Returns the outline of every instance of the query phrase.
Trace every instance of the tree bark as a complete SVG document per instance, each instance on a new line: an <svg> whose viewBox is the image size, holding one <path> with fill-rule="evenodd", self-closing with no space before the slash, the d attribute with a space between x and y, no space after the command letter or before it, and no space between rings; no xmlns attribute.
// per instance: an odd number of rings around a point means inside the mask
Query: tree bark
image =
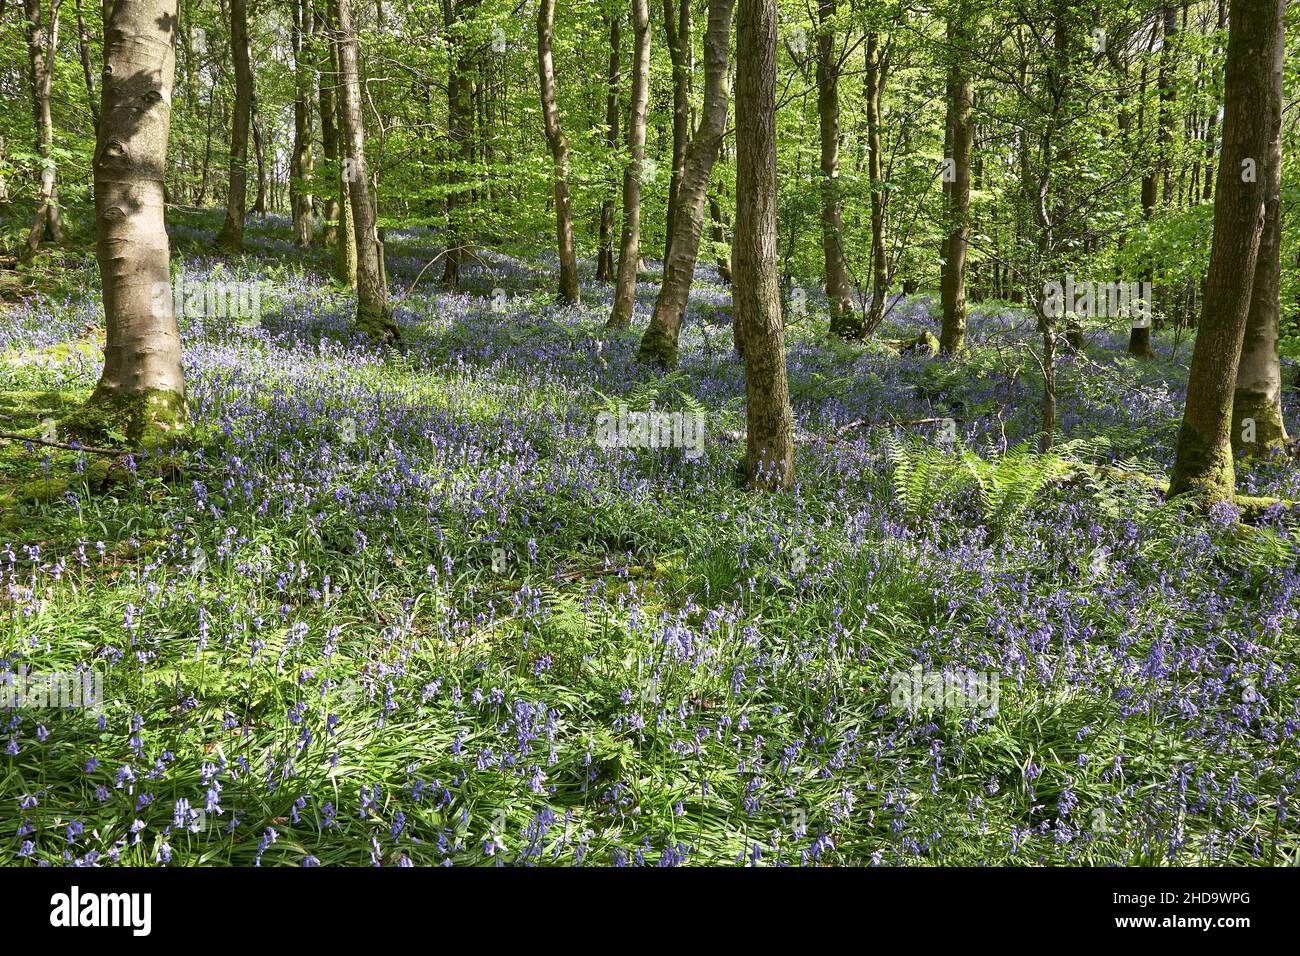
<svg viewBox="0 0 1300 956"><path fill-rule="evenodd" d="M1285 38L1283 30L1278 30L1271 62L1270 136L1268 150L1259 165L1259 178L1266 188L1265 213L1233 399L1233 421L1231 434L1234 451L1248 456L1285 446L1289 441L1284 422L1281 403L1281 372L1279 348L1281 257L1281 181L1282 177L1281 114Z"/></svg>
<svg viewBox="0 0 1300 956"><path fill-rule="evenodd" d="M294 139L290 173L290 201L296 244L300 247L311 246L313 235L314 201L308 185L314 170L312 118L312 80L311 58L307 51L307 37L311 31L311 14L308 0L293 0L292 46L295 64Z"/></svg>
<svg viewBox="0 0 1300 956"><path fill-rule="evenodd" d="M620 18L616 16L606 16L610 38L610 53L607 77L606 112L606 145L611 157L617 152L619 126L619 91L621 68L620 45ZM600 235L596 278L600 281L611 281L615 275L614 236L615 202L613 192L616 188L616 181L610 184L610 193L602 204L600 222Z"/></svg>
<svg viewBox="0 0 1300 956"><path fill-rule="evenodd" d="M553 184L557 223L556 232L560 271L558 297L561 302L570 304L580 301L580 289L577 271L569 183L569 144L560 124L557 102L552 45L555 0L540 0L537 19L539 87L545 132L553 163Z"/></svg>
<svg viewBox="0 0 1300 956"><path fill-rule="evenodd" d="M232 57L235 79L235 97L231 126L229 182L225 220L216 240L218 250L234 256L242 252L246 205L248 144L251 119L253 84L248 45L246 0L229 0Z"/></svg>
<svg viewBox="0 0 1300 956"><path fill-rule="evenodd" d="M175 33L178 16L177 0L116 0L106 21L100 122L93 162L97 261L101 272L106 331L104 365L101 377L87 405L64 422L68 433L99 440L114 430L141 444L155 445L187 421L186 393L181 361L181 343L171 295L169 243L165 227L164 181L175 69Z"/></svg>
<svg viewBox="0 0 1300 956"><path fill-rule="evenodd" d="M635 306L635 292L640 252L641 193L648 104L650 52L651 44L648 0L632 0L632 13L634 40L630 118L627 133L628 161L624 170L622 199L623 219L616 286L612 310L607 325L611 327L625 327L630 325Z"/></svg>
<svg viewBox="0 0 1300 956"><path fill-rule="evenodd" d="M1268 200L1267 163L1275 120L1280 111L1273 75L1285 0L1232 0L1226 65L1222 153L1216 182L1214 228L1205 296L1189 374L1187 398L1170 481L1170 496L1187 494L1209 503L1232 498L1236 490L1231 440L1233 398Z"/></svg>
<svg viewBox="0 0 1300 956"><path fill-rule="evenodd" d="M263 125L260 113L258 96L254 92L250 110L250 119L257 175L257 187L252 211L259 216L265 216L267 209L267 200L268 188L266 163L262 132Z"/></svg>
<svg viewBox="0 0 1300 956"><path fill-rule="evenodd" d="M820 0L818 7L819 32L817 39L816 72L820 144L821 200L821 222L824 274L832 332L844 338L855 338L861 335L862 327L853 307L843 244L843 216L839 185L839 141L840 137L838 91L840 69L833 23L836 13L836 0Z"/></svg>
<svg viewBox="0 0 1300 956"><path fill-rule="evenodd" d="M470 39L456 29L461 19L462 9L473 4L468 0L443 0L444 17L449 33L454 36L455 53L450 59L448 82L448 128L452 157L448 166L449 178L446 202L447 226L447 242L442 281L451 288L458 287L464 248L462 215L466 174L473 162L474 145L473 141L474 109L471 101L473 64Z"/></svg>
<svg viewBox="0 0 1300 956"><path fill-rule="evenodd" d="M62 237L61 216L57 203L57 178L53 155L53 127L51 99L58 35L60 0L51 0L47 10L48 22L43 22L40 0L25 0L24 5L29 62L29 77L36 134L36 149L41 158L41 167L38 173L38 205L26 244L25 257L34 255L42 241L58 242Z"/></svg>
<svg viewBox="0 0 1300 956"><path fill-rule="evenodd" d="M313 8L313 42L320 76L318 104L321 132L322 153L329 168L334 168L338 161L337 110L335 91L337 83L337 71L334 66L335 58L328 36L328 11L323 7ZM321 215L323 219L322 238L327 245L338 240L338 222L340 214L337 186L323 195Z"/></svg>
<svg viewBox="0 0 1300 956"><path fill-rule="evenodd" d="M947 88L948 110L947 120L952 176L947 193L948 233L944 242L944 268L941 287L942 316L940 350L947 354L957 354L965 348L966 324L966 285L965 280L971 183L972 130L971 120L973 87L966 65L970 11L968 3L961 2L952 10L947 28L950 61Z"/></svg>
<svg viewBox="0 0 1300 956"><path fill-rule="evenodd" d="M381 255L374 207L371 201L368 170L365 153L355 29L353 24L350 0L332 0L335 22L335 39L339 70L339 123L344 175L347 184L356 249L357 300L356 327L377 342L385 343L397 340L398 330L391 317L383 286Z"/></svg>
<svg viewBox="0 0 1300 956"><path fill-rule="evenodd" d="M776 263L776 144L775 127L776 17L775 0L739 0L737 15L736 141L737 161L737 204L734 256L734 307L745 362L747 430L745 472L750 488L774 489L789 488L794 484L792 424Z"/></svg>
<svg viewBox="0 0 1300 956"><path fill-rule="evenodd" d="M879 35L874 33L868 35L864 78L867 118L868 175L871 181L872 281L870 310L863 331L868 336L877 329L883 320L888 294L888 264L884 233L885 203L881 105L885 73Z"/></svg>
<svg viewBox="0 0 1300 956"><path fill-rule="evenodd" d="M697 262L704 222L704 212L709 180L727 129L730 26L734 0L710 0L705 39L705 96L699 129L687 147L669 256L664 265L664 275L652 317L640 345L639 360L667 367L676 366L681 326Z"/></svg>
<svg viewBox="0 0 1300 956"><path fill-rule="evenodd" d="M91 117L93 129L97 132L99 119L99 107L96 99L91 62L89 36L82 8L81 0L75 0L75 9L78 33L78 49L87 96L87 102Z"/></svg>
<svg viewBox="0 0 1300 956"><path fill-rule="evenodd" d="M717 264L720 279L724 285L730 285L732 281L731 258L725 230L726 224L721 204L716 195L710 195L709 199L710 215L712 226L712 238L715 243L726 248L726 252L719 252Z"/></svg>
<svg viewBox="0 0 1300 956"><path fill-rule="evenodd" d="M1151 342L1151 325L1155 302L1151 301L1143 324L1132 326L1127 350L1129 354L1144 358L1151 358L1154 354ZM1158 161L1143 174L1140 195L1144 221L1149 224L1154 215L1158 185ZM1145 133L1146 119L1146 101L1147 67L1143 65L1139 90L1139 138ZM1149 261L1142 278L1154 290L1154 273ZM1158 29L1163 30L1163 17L1155 22L1151 44L1153 48Z"/></svg>
<svg viewBox="0 0 1300 956"><path fill-rule="evenodd" d="M690 135L690 100L692 37L691 0L663 0L663 12L666 38L672 66L673 84L673 113L672 168L666 217L664 263L668 262L674 237L674 226L678 210L678 198L686 160L686 152Z"/></svg>

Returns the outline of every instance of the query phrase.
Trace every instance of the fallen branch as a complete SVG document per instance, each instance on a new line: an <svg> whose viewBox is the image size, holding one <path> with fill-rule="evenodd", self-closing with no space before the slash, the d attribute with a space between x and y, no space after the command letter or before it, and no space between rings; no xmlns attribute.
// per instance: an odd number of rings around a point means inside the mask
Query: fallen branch
<svg viewBox="0 0 1300 956"><path fill-rule="evenodd" d="M834 438L828 440L833 441L856 429L870 427L874 425L911 426L945 423L951 421L956 423L957 419L950 417L931 417L904 421L893 420L883 421L872 419L860 419L847 423L836 430Z"/></svg>
<svg viewBox="0 0 1300 956"><path fill-rule="evenodd" d="M7 432L0 432L0 439L34 444L66 450L83 452L120 457L139 453L129 449L110 449L74 444L65 443L47 439Z"/></svg>

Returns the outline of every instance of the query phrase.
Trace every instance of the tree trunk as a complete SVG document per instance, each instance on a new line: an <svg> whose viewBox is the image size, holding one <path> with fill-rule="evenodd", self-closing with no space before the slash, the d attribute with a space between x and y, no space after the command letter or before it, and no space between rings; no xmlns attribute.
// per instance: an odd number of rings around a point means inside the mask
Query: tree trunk
<svg viewBox="0 0 1300 956"><path fill-rule="evenodd" d="M1250 455L1285 446L1288 442L1281 406L1281 371L1279 349L1281 254L1281 107L1283 96L1284 31L1278 29L1272 62L1270 113L1267 120L1272 124L1268 149L1259 164L1258 175L1265 188L1265 217L1254 274L1249 307L1233 399L1233 421L1231 435L1234 451Z"/></svg>
<svg viewBox="0 0 1300 956"><path fill-rule="evenodd" d="M747 430L745 472L750 488L785 489L794 484L792 425L776 264L776 144L775 127L776 17L775 0L739 0L737 15L736 141L737 161L737 204L734 257L734 310L745 361Z"/></svg>
<svg viewBox="0 0 1300 956"><path fill-rule="evenodd" d="M639 360L667 367L677 365L680 330L697 262L704 221L704 210L710 176L719 153L727 127L730 30L733 0L710 0L705 40L705 96L699 129L687 147L669 256L664 265L664 276L651 320L640 344Z"/></svg>
<svg viewBox="0 0 1300 956"><path fill-rule="evenodd" d="M690 99L692 39L691 0L681 0L674 6L674 0L664 0L663 9L665 32L673 74L673 114L672 167L666 218L664 262L668 261L674 239L674 226L678 210L678 200L686 159L686 152L690 135Z"/></svg>
<svg viewBox="0 0 1300 956"><path fill-rule="evenodd" d="M727 252L719 253L717 264L720 279L725 286L732 283L732 274L730 258L730 250L727 242L725 230L725 217L720 203L716 195L709 196L710 215L712 226L712 238L715 243L721 246L727 247Z"/></svg>
<svg viewBox="0 0 1300 956"><path fill-rule="evenodd" d="M356 248L357 302L356 327L377 342L396 341L399 330L392 321L384 292L375 210L371 200L365 150L355 30L353 24L350 0L332 0L336 33L335 37L339 71L339 127L344 176L347 183Z"/></svg>
<svg viewBox="0 0 1300 956"><path fill-rule="evenodd" d="M225 220L216 240L217 249L233 256L242 252L246 204L248 143L252 104L253 82L249 58L246 0L230 0L231 44L235 81L235 99L231 125L229 182Z"/></svg>
<svg viewBox="0 0 1300 956"><path fill-rule="evenodd" d="M821 217L824 275L830 315L831 332L845 338L855 338L861 335L862 327L853 308L843 245L843 216L839 190L839 117L838 88L840 68L833 23L836 13L836 0L820 0L818 7L819 32L817 39L816 74L820 139Z"/></svg>
<svg viewBox="0 0 1300 956"><path fill-rule="evenodd" d="M1226 65L1222 153L1216 182L1214 228L1205 296L1189 374L1186 404L1170 481L1170 497L1186 493L1207 502L1231 499L1236 491L1231 436L1233 397L1268 199L1267 165L1273 130L1281 110L1273 79L1285 0L1232 0Z"/></svg>
<svg viewBox="0 0 1300 956"><path fill-rule="evenodd" d="M612 310L607 325L611 327L625 327L630 325L635 306L635 292L640 251L641 192L648 103L650 54L651 44L648 0L632 0L632 14L634 35L631 112L627 134L628 158L623 177L623 220L616 286Z"/></svg>
<svg viewBox="0 0 1300 956"><path fill-rule="evenodd" d="M75 0L75 7L78 35L78 50L87 96L87 102L91 117L92 127L97 133L99 118L99 108L96 99L90 53L90 44L88 31L82 8L81 0Z"/></svg>
<svg viewBox="0 0 1300 956"><path fill-rule="evenodd" d="M1216 131L1219 119L1217 108L1209 114L1204 135L1204 178L1201 198L1203 202L1209 202L1213 197L1214 164L1217 141ZM1227 27L1227 0L1218 0L1217 21L1217 30L1221 32ZM1220 48L1216 42L1212 60L1217 61Z"/></svg>
<svg viewBox="0 0 1300 956"><path fill-rule="evenodd" d="M621 68L620 47L620 18L616 16L606 16L611 44L607 77L606 114L606 146L611 157L617 152L620 109L619 104L619 89ZM615 276L614 233L615 203L613 193L617 182L611 182L610 193L603 202L601 210L599 247L596 278L600 281L611 281Z"/></svg>
<svg viewBox="0 0 1300 956"><path fill-rule="evenodd" d="M1143 322L1132 326L1127 350L1129 354L1144 358L1153 357L1154 353L1151 343L1151 325L1155 302L1151 301L1148 305ZM1157 168L1158 162L1145 172L1141 184L1141 203L1144 221L1149 224L1153 216L1157 199ZM1139 85L1139 140L1146 134L1146 88L1147 68L1144 64ZM1149 262L1142 278L1154 291L1153 270ZM1151 44L1154 48L1156 31L1163 28L1163 18L1155 22Z"/></svg>
<svg viewBox="0 0 1300 956"><path fill-rule="evenodd" d="M267 212L267 177L265 153L262 134L263 125L257 96L254 94L251 105L250 112L251 129L254 146L254 152L257 171L257 188L252 211L259 216L265 216Z"/></svg>
<svg viewBox="0 0 1300 956"><path fill-rule="evenodd" d="M948 110L947 123L951 152L951 181L948 185L948 233L944 243L944 268L941 288L942 318L940 350L948 354L956 354L964 350L966 331L966 295L965 280L968 234L967 219L970 206L972 138L972 83L966 64L970 12L968 4L960 3L952 12L947 28L950 61L947 88Z"/></svg>
<svg viewBox="0 0 1300 956"><path fill-rule="evenodd" d="M1176 4L1166 4L1162 12L1164 37L1157 80L1159 103L1158 130L1157 137L1160 173L1162 205L1169 206L1173 200L1173 127L1177 96L1175 81L1175 46L1179 35L1178 8Z"/></svg>
<svg viewBox="0 0 1300 956"><path fill-rule="evenodd" d="M171 295L169 243L165 227L163 190L175 68L175 33L178 11L177 0L116 0L106 21L100 122L93 162L97 261L101 272L106 331L103 372L88 404L63 423L68 433L99 441L118 431L144 446L156 445L188 420L180 338Z"/></svg>
<svg viewBox="0 0 1300 956"><path fill-rule="evenodd" d="M568 180L569 172L569 144L560 124L557 102L552 47L555 0L540 0L537 19L539 87L545 132L553 162L553 178L556 220L557 249L560 269L558 297L562 303L576 303L581 299L574 243L571 203Z"/></svg>
<svg viewBox="0 0 1300 956"><path fill-rule="evenodd" d="M42 240L56 242L61 239L61 217L57 202L56 170L53 157L53 126L51 106L52 85L57 50L60 0L50 0L47 21L43 23L39 0L25 0L24 6L29 60L29 77L36 134L36 149L41 158L41 166L38 177L38 205L28 236L24 255L29 257L35 254Z"/></svg>
<svg viewBox="0 0 1300 956"><path fill-rule="evenodd" d="M868 335L874 332L883 320L888 294L888 264L884 233L885 203L881 109L881 100L884 82L884 68L878 33L868 35L864 79L866 98L868 133L868 171L871 182L872 284L870 312L863 331Z"/></svg>
<svg viewBox="0 0 1300 956"><path fill-rule="evenodd" d="M328 37L328 11L323 8L313 8L313 40L315 56L320 74L318 105L321 130L322 152L328 167L333 169L338 161L337 108L335 92L337 72L332 45ZM323 196L321 213L323 220L322 238L327 245L336 242L339 236L338 225L340 214L338 189L331 189Z"/></svg>
<svg viewBox="0 0 1300 956"><path fill-rule="evenodd" d="M290 201L296 244L300 247L310 247L313 236L314 201L308 185L314 170L312 143L312 80L311 59L306 50L307 38L311 28L309 0L293 0L292 46L295 65L294 141L290 172Z"/></svg>
<svg viewBox="0 0 1300 956"><path fill-rule="evenodd" d="M442 281L451 288L458 287L463 256L463 236L462 209L465 205L463 193L466 173L473 163L473 121L471 39L457 29L462 8L471 5L467 0L443 0L444 17L449 33L454 36L454 54L450 57L448 81L448 118L449 140L452 156L448 165L449 179L446 200L447 240Z"/></svg>

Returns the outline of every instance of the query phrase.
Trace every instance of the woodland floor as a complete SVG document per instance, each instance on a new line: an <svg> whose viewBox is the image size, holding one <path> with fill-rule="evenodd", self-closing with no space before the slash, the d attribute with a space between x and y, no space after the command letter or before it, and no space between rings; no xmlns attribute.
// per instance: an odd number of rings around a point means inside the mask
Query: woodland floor
<svg viewBox="0 0 1300 956"><path fill-rule="evenodd" d="M1300 863L1300 635L1300 549L1294 520L1278 514L1241 524L1229 508L1198 517L1141 483L1098 483L1076 467L1091 461L1158 476L1167 468L1182 403L1190 338L1160 332L1154 361L1124 356L1127 328L1091 329L1086 359L1064 357L1059 373L1062 436L1053 455L1032 454L1039 386L1031 324L1004 302L974 305L970 357L951 361L826 341L816 308L788 328L792 400L800 435L797 493L771 497L736 488L744 377L730 347L729 292L705 269L692 296L680 371L659 378L634 365L636 334L597 347L612 289L589 279L579 308L551 305L549 263L493 254L466 268L462 294L410 283L438 247L432 236L390 234L390 270L406 349L386 356L348 339L351 296L329 284L324 253L295 251L286 221L251 219L250 255L233 263L206 255L215 217L178 216L171 231L184 277L266 280L265 313L252 329L224 320L182 320L194 434L182 452L125 461L0 442L0 673L94 670L105 678L103 714L21 708L0 715L0 863L558 864ZM98 376L103 322L94 260L77 258L42 274L35 292L0 313L0 430L33 434L84 399ZM704 412L709 439L697 459L677 449L600 449L593 440L598 412L656 408ZM913 666L995 674L997 711L896 706L890 683ZM1280 455L1238 477L1243 493L1300 499L1300 467ZM938 330L929 299L898 302L883 337ZM934 424L896 425L936 417L957 421L957 445L941 442ZM651 276L639 285L639 332L656 291ZM1300 426L1295 392L1286 402L1293 434Z"/></svg>

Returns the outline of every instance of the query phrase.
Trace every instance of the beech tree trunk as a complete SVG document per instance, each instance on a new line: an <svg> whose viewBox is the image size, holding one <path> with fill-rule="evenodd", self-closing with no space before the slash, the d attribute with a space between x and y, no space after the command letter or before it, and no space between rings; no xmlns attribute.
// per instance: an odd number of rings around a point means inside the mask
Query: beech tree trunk
<svg viewBox="0 0 1300 956"><path fill-rule="evenodd" d="M307 37L311 31L309 0L293 0L292 46L295 65L294 142L290 169L290 201L296 244L301 247L311 246L313 236L314 200L307 184L315 170L312 143L312 81L311 58L307 51Z"/></svg>
<svg viewBox="0 0 1300 956"><path fill-rule="evenodd" d="M455 53L450 59L448 81L448 123L451 160L447 167L449 180L446 201L447 225L447 242L442 281L452 288L458 287L463 254L462 194L467 171L473 163L473 140L474 114L471 100L472 84L471 40L457 30L462 8L472 5L466 0L443 0L444 18L449 31L454 37Z"/></svg>
<svg viewBox="0 0 1300 956"><path fill-rule="evenodd" d="M1235 491L1235 474L1231 444L1233 397L1263 230L1269 190L1267 169L1273 130L1281 109L1273 76L1286 0L1232 0L1225 74L1225 100L1221 159L1216 180L1214 229L1204 301L1190 369L1186 404L1177 442L1169 496L1187 494L1209 503L1233 498Z"/></svg>
<svg viewBox="0 0 1300 956"><path fill-rule="evenodd" d="M102 439L115 430L144 445L155 445L188 420L181 348L170 283L170 250L165 225L164 181L175 67L177 0L116 0L106 21L100 122L93 162L97 260L101 274L106 333L103 374L86 406L64 422L68 432L90 439Z"/></svg>
<svg viewBox="0 0 1300 956"><path fill-rule="evenodd" d="M678 190L674 232L653 314L640 345L639 360L666 367L676 366L681 325L696 267L704 223L704 212L709 180L727 129L730 27L734 0L710 0L705 40L705 94L700 126L687 148L681 183Z"/></svg>
<svg viewBox="0 0 1300 956"><path fill-rule="evenodd" d="M553 179L557 226L557 248L560 268L558 298L563 303L576 303L581 299L575 251L571 204L568 180L569 172L569 144L560 124L557 102L552 45L555 0L540 0L537 19L539 87L545 132L554 167Z"/></svg>
<svg viewBox="0 0 1300 956"><path fill-rule="evenodd" d="M957 354L965 348L966 324L966 284L965 280L968 234L967 219L969 212L971 188L972 127L971 122L973 87L966 65L968 35L969 5L962 1L951 13L947 31L950 60L947 89L948 110L947 121L952 176L946 190L947 198L948 233L944 242L944 268L941 287L942 316L940 350L948 354Z"/></svg>
<svg viewBox="0 0 1300 956"><path fill-rule="evenodd" d="M262 118L260 114L258 98L255 93L252 99L250 115L251 132L253 140L255 161L257 170L257 186L252 211L258 215L265 216L267 209L267 175L265 153L262 134Z"/></svg>
<svg viewBox="0 0 1300 956"><path fill-rule="evenodd" d="M691 0L664 0L663 9L665 32L673 74L673 118L672 165L666 219L664 263L668 261L674 239L674 226L678 210L678 198L685 167L687 146L690 138L690 92L692 68L692 21Z"/></svg>
<svg viewBox="0 0 1300 956"><path fill-rule="evenodd" d="M648 105L650 52L651 44L648 0L632 0L632 13L634 42L630 117L627 138L629 157L624 171L622 200L623 218L617 279L612 310L607 324L611 327L627 327L634 313L637 272L640 256L641 191Z"/></svg>
<svg viewBox="0 0 1300 956"><path fill-rule="evenodd" d="M253 81L249 57L246 0L230 0L231 46L235 80L235 98L231 124L229 180L225 221L215 241L218 249L224 253L234 255L242 252L246 205L248 144L251 119Z"/></svg>
<svg viewBox="0 0 1300 956"><path fill-rule="evenodd" d="M1234 451L1251 456L1284 446L1289 442L1282 413L1279 342L1281 259L1281 175L1282 171L1281 118L1285 40L1284 31L1277 30L1275 49L1271 57L1270 138L1266 155L1260 160L1258 174L1265 187L1265 213L1233 399L1233 421L1231 435Z"/></svg>
<svg viewBox="0 0 1300 956"><path fill-rule="evenodd" d="M726 285L732 284L732 277L730 247L727 242L725 229L726 225L725 217L720 203L716 195L709 196L710 215L712 226L712 241L720 246L725 247L725 251L718 253L717 266L720 280Z"/></svg>
<svg viewBox="0 0 1300 956"><path fill-rule="evenodd" d="M607 77L606 114L606 145L611 157L617 152L620 113L619 102L619 89L621 70L620 43L620 19L616 16L606 16L610 38L610 53ZM598 281L610 281L615 277L614 234L615 204L613 192L616 187L616 181L610 184L610 193L603 202L601 210L599 247L596 277Z"/></svg>
<svg viewBox="0 0 1300 956"><path fill-rule="evenodd" d="M318 104L321 132L322 153L329 168L334 168L338 161L337 108L335 90L337 83L337 70L334 65L336 58L328 34L328 11L323 6L313 9L313 40L315 57L320 73ZM322 197L323 240L328 244L338 240L338 222L340 214L338 192L337 187Z"/></svg>
<svg viewBox="0 0 1300 956"><path fill-rule="evenodd" d="M840 67L833 22L836 14L836 0L820 0L818 7L819 32L817 39L816 72L820 143L821 201L821 225L825 283L830 315L830 326L833 333L849 339L860 336L862 329L853 307L843 244L843 217L839 185L839 142L840 138L838 92Z"/></svg>
<svg viewBox="0 0 1300 956"><path fill-rule="evenodd" d="M81 0L75 0L75 7L78 35L78 50L87 96L87 102L91 117L92 127L97 133L99 118L99 105L96 99L90 53L90 43L88 31L82 8Z"/></svg>
<svg viewBox="0 0 1300 956"><path fill-rule="evenodd" d="M739 0L737 11L736 145L737 159L737 207L733 258L735 315L745 362L747 430L745 472L750 488L781 489L794 485L792 424L776 263L776 138L775 134L776 18L775 0Z"/></svg>
<svg viewBox="0 0 1300 956"><path fill-rule="evenodd" d="M332 0L335 22L335 39L339 71L338 101L343 177L347 183L356 248L357 303L356 327L378 342L392 342L398 338L398 329L392 321L383 286L383 268L374 208L370 198L368 167L366 163L356 43L350 0Z"/></svg>
<svg viewBox="0 0 1300 956"><path fill-rule="evenodd" d="M56 242L62 237L61 216L58 206L56 170L53 157L53 129L51 98L58 38L60 0L49 0L46 21L42 20L40 0L25 0L24 5L29 62L29 77L36 134L36 149L41 158L41 167L38 174L38 204L26 244L25 257L35 254L42 240Z"/></svg>
<svg viewBox="0 0 1300 956"><path fill-rule="evenodd" d="M870 308L863 332L868 335L874 332L883 320L888 294L888 264L884 233L885 223L885 192L883 187L884 169L881 102L885 77L885 68L879 35L872 32L867 39L864 81L866 98L867 124L868 173L871 183L872 278Z"/></svg>

